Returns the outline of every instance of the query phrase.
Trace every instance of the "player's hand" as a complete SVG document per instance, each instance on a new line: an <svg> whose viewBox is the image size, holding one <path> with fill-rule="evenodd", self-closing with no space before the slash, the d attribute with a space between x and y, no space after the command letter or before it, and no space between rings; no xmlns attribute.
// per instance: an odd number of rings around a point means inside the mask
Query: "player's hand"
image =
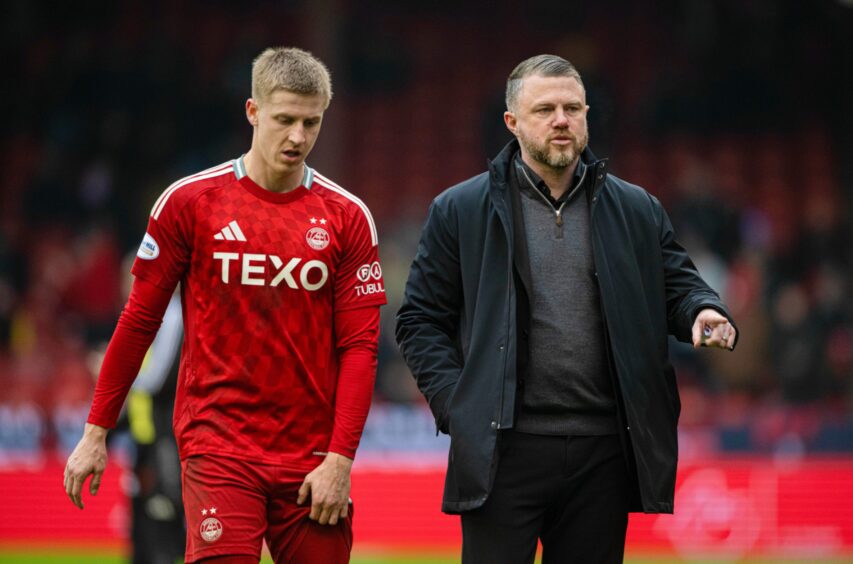
<svg viewBox="0 0 853 564"><path fill-rule="evenodd" d="M694 348L698 348L702 346L722 348L733 350L737 335L737 331L725 317L717 311L711 308L707 308L700 311L696 318L692 328L692 340Z"/></svg>
<svg viewBox="0 0 853 564"><path fill-rule="evenodd" d="M87 423L82 437L68 459L64 473L64 486L66 493L70 499L78 508L83 509L82 490L85 480L91 475L89 490L92 495L96 495L100 485L102 475L106 467L107 459L106 439L107 429Z"/></svg>
<svg viewBox="0 0 853 564"><path fill-rule="evenodd" d="M353 461L344 456L330 451L320 465L307 475L298 492L297 504L303 504L310 496L311 506L309 518L316 521L322 525L336 525L339 519L347 518L350 489L350 474Z"/></svg>

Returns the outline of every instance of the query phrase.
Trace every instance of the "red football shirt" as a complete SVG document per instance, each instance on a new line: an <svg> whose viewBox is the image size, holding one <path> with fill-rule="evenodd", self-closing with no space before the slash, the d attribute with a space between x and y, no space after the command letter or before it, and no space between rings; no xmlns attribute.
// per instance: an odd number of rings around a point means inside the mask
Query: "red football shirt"
<svg viewBox="0 0 853 564"><path fill-rule="evenodd" d="M175 408L175 432L182 458L209 453L277 464L313 467L329 446L333 425L338 366L333 319L335 311L379 305L386 303L374 222L367 207L356 197L306 166L302 186L283 194L266 191L247 176L241 158L177 181L162 194L153 207L146 234L133 267L133 275L170 291L181 281L185 336Z"/></svg>

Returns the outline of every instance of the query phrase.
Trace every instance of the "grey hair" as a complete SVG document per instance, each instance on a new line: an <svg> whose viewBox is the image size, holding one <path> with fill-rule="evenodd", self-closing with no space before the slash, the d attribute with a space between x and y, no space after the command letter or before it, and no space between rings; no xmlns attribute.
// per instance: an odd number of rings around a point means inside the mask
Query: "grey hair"
<svg viewBox="0 0 853 564"><path fill-rule="evenodd" d="M529 76L558 77L570 77L576 79L583 89L583 82L578 71L569 61L556 55L542 54L527 59L518 64L509 76L507 81L505 99L507 110L514 111L523 83L523 79Z"/></svg>
<svg viewBox="0 0 853 564"><path fill-rule="evenodd" d="M259 101L267 100L272 93L281 89L304 95L320 94L324 99L326 108L333 97L330 74L326 66L309 52L298 48L277 47L267 49L254 60L252 67L252 97Z"/></svg>

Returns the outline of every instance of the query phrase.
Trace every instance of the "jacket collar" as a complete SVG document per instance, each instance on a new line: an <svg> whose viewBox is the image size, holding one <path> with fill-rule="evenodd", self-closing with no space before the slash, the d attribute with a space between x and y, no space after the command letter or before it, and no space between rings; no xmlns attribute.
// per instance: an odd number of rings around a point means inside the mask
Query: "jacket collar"
<svg viewBox="0 0 853 564"><path fill-rule="evenodd" d="M504 189L508 185L509 177L509 171L512 164L513 156L519 151L520 147L517 139L513 139L505 146L495 158L488 162L488 166L493 183L500 189ZM587 166L591 166L596 173L596 181L595 185L597 190L603 179L606 168L607 159L598 159L593 153L588 145L581 154L581 161Z"/></svg>
<svg viewBox="0 0 853 564"><path fill-rule="evenodd" d="M488 168L492 179L499 189L504 189L508 184L510 176L509 172L514 154L519 150L520 146L517 139L513 139L505 146L495 158L488 162Z"/></svg>

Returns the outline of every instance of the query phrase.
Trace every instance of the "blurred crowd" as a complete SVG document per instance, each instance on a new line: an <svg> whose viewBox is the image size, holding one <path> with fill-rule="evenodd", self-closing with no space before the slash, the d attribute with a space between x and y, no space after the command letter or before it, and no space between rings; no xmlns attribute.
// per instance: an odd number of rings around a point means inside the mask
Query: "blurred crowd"
<svg viewBox="0 0 853 564"><path fill-rule="evenodd" d="M742 333L736 353L723 355L672 343L682 397L682 455L754 451L784 456L853 451L853 278L850 215L853 193L850 72L839 83L835 69L852 68L853 9L848 3L732 2L567 3L557 1L434 3L419 8L378 1L322 0L318 2L261 2L250 11L228 2L153 3L134 1L87 6L10 2L1 40L9 70L3 92L9 113L0 128L0 464L29 463L71 448L80 436L101 358L124 301L127 273L155 197L175 179L239 156L249 145L251 131L243 116L251 59L269 44L299 45L315 52L331 66L336 93L311 164L364 199L377 219L389 305L384 308L375 403L424 407L393 342L393 320L429 201L443 189L478 172L509 138L502 125L504 79L517 62L537 52L555 52L575 62L585 79L590 106L591 148L609 159L614 173L649 190L663 201L686 248L704 276L730 306Z"/></svg>

